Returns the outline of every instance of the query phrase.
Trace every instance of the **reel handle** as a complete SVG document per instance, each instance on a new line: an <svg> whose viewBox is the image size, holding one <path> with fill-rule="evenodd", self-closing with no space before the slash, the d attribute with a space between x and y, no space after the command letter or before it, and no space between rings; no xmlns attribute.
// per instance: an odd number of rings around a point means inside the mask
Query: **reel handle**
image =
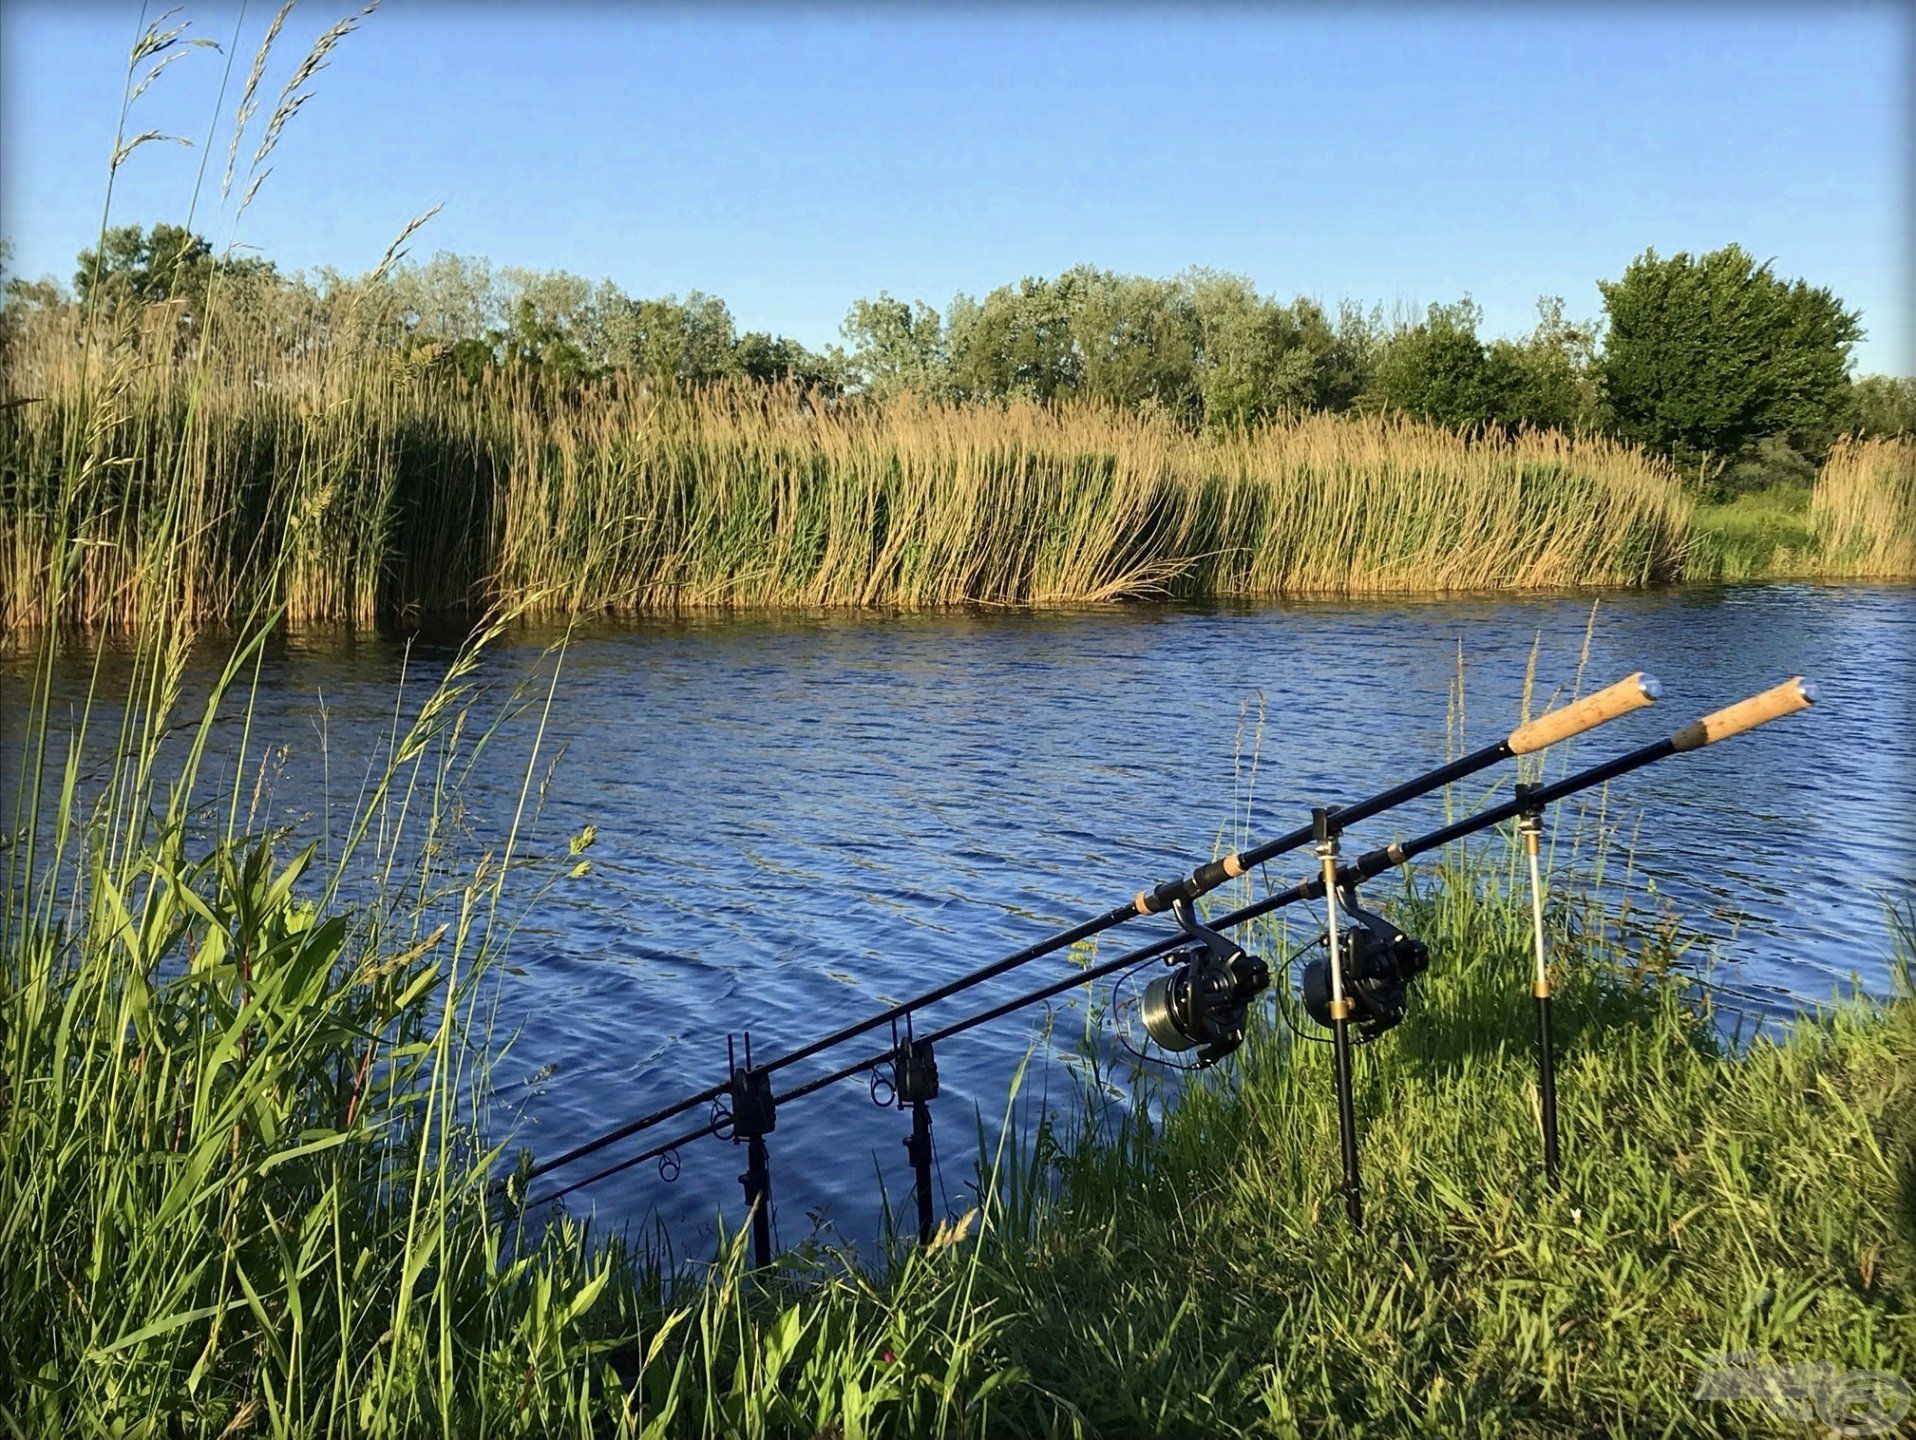
<svg viewBox="0 0 1916 1440"><path fill-rule="evenodd" d="M1517 755L1528 754L1577 735L1626 714L1654 703L1661 693L1661 684L1654 675L1639 671L1606 688L1536 718L1512 731L1506 743L1511 753Z"/></svg>
<svg viewBox="0 0 1916 1440"><path fill-rule="evenodd" d="M1811 707L1816 701L1816 687L1800 675L1772 688L1683 726L1671 736L1671 743L1677 752L1690 751L1742 733L1780 717Z"/></svg>

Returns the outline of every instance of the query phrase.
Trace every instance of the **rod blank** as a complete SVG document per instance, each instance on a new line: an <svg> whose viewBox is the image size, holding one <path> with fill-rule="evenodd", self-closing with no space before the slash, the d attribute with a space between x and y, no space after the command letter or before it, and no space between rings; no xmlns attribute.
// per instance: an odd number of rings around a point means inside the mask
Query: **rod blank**
<svg viewBox="0 0 1916 1440"><path fill-rule="evenodd" d="M1199 865L1190 875L1139 893L1133 900L811 1041L756 1067L768 1076L1051 953L1096 936L1131 919L1168 910L1178 900L1192 901L1279 855L1301 847L1314 837L1313 826L1307 825L1258 846ZM1475 750L1417 777L1341 809L1339 827L1351 826L1519 753L1529 753L1651 704L1661 691L1655 676L1638 672L1602 690L1543 715L1512 732L1508 738ZM596 1137L531 1168L525 1178L541 1177L715 1098L725 1087L715 1086Z"/></svg>
<svg viewBox="0 0 1916 1440"><path fill-rule="evenodd" d="M1420 854L1494 826L1667 757L1734 735L1814 704L1814 686L1800 677L1687 725L1672 735L1544 786L1527 787L1519 797L1419 837L1378 848L1337 868L1336 884L1357 885ZM921 1038L929 1042L942 1041L1043 1000L1108 977L1175 948L1181 938L1173 934L1068 975L1020 996L950 1023ZM1322 876L1313 876L1289 888L1240 907L1211 922L1213 929L1228 930L1294 903L1323 897L1329 888ZM546 1203L716 1132L719 1124L703 1126L566 1186L532 1203ZM780 1105L817 1092L883 1063L893 1053L888 1050L835 1069L776 1097ZM812 1044L783 1058L780 1064L819 1052L828 1045ZM956 981L936 991L941 999L969 986ZM857 1026L829 1039L834 1043L864 1030ZM595 1140L571 1153L588 1153L606 1142ZM1503 752L1507 741L1478 753ZM1634 676L1624 683L1653 680L1647 676ZM683 1103L668 1110L675 1115L686 1107ZM622 1127L621 1139L637 1127ZM1002 962L988 973L1002 973Z"/></svg>

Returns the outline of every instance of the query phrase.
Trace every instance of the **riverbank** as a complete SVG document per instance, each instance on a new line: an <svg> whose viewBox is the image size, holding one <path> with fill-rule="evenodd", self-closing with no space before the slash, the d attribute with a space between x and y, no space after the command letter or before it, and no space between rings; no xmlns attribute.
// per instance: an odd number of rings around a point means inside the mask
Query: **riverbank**
<svg viewBox="0 0 1916 1440"><path fill-rule="evenodd" d="M199 776L174 704L177 656L154 645L131 683L123 769L71 832L32 835L8 856L10 891L34 902L8 912L0 1295L6 1387L29 1435L148 1426L220 1433L527 1434L1287 1434L1365 1422L1374 1433L1761 1433L1762 1414L1692 1394L1718 1351L1911 1375L1916 1300L1910 1134L1916 1004L1853 1002L1733 1053L1674 973L1681 931L1615 923L1596 900L1567 892L1554 910L1567 1171L1561 1196L1537 1176L1525 906L1500 863L1425 866L1395 912L1437 957L1407 1024L1359 1057L1370 1228L1352 1235L1335 1205L1336 1137L1324 1057L1269 1013L1244 1053L1153 1122L1092 1134L1067 1114L985 1154L981 1210L935 1250L877 1270L807 1244L769 1280L742 1277L736 1254L664 1295L656 1266L567 1222L521 1229L488 1206L486 1179L502 1158L465 1120L492 1050L485 1015L522 899L592 862L589 834L558 855L525 854L517 832L470 834L453 783L481 751L534 788L550 760L465 725L477 659L456 663L447 688L408 700L354 824L320 859L301 835L258 836L240 792ZM956 1210L965 1210L965 1123L948 1114L939 1132ZM186 815L225 815L223 839L193 839ZM383 883L348 904L340 877L370 869Z"/></svg>

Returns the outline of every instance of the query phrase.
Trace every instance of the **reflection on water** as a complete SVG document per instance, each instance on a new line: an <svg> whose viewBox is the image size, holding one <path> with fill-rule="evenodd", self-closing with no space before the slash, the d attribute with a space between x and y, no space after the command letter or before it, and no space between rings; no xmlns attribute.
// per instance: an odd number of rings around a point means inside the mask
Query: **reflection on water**
<svg viewBox="0 0 1916 1440"><path fill-rule="evenodd" d="M1510 728L1533 642L1543 696L1573 682L1591 613L1587 596L1294 604L1239 610L1140 608L1071 613L644 622L574 632L548 732L564 749L532 845L597 826L593 876L538 907L518 937L502 1015L520 1033L498 1078L524 1143L546 1155L719 1074L726 1030L748 1027L767 1055L973 966L1208 856L1248 811L1254 836L1291 828L1314 800L1359 798L1444 758L1449 688L1466 660L1464 736L1476 745ZM1876 990L1887 984L1883 898L1911 884L1916 589L1781 585L1608 596L1593 627L1586 689L1644 667L1664 679L1665 703L1572 746L1582 764L1663 734L1685 719L1801 671L1820 686L1816 711L1619 781L1610 793L1608 879L1651 906L1667 900L1723 943L1719 976L1773 1014L1825 997L1855 974ZM340 807L391 724L396 682L449 656L451 644L330 635L289 638L267 657L254 740L288 747L280 792L314 810L323 778ZM902 1119L873 1112L863 1084L853 1080L780 1114L774 1170L789 1240L823 1207L851 1233L870 1233L875 1162L903 1193ZM657 1206L689 1237L720 1203L736 1212L735 1157L708 1141L669 1190L644 1166L594 1192L600 1215L618 1221ZM964 1137L973 1101L991 1111L1033 1035L1034 1020L989 1026L943 1052L945 1137ZM475 835L504 834L519 800L521 771L507 762L475 771L465 796ZM1422 830L1442 813L1436 797L1353 832L1354 844ZM553 633L515 635L486 663L497 677L534 668ZM1253 785L1245 705L1261 693L1266 708ZM1063 971L1056 957L988 991L998 998ZM1461 787L1464 804L1510 782L1509 767ZM1552 827L1568 835L1581 812L1570 806ZM1575 863L1588 874L1598 848L1586 842Z"/></svg>

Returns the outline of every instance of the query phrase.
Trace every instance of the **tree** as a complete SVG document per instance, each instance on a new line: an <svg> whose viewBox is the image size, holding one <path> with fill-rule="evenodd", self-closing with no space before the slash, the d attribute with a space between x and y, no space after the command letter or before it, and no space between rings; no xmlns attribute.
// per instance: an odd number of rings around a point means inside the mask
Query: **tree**
<svg viewBox="0 0 1916 1440"><path fill-rule="evenodd" d="M1082 396L1122 408L1157 407L1175 415L1195 418L1201 402L1198 374L1201 339L1199 322L1189 287L1179 282L1116 274L1079 266L1060 277L1059 286L1068 299L1067 324L1071 347L1078 363L1078 389Z"/></svg>
<svg viewBox="0 0 1916 1440"><path fill-rule="evenodd" d="M149 233L136 224L106 229L99 248L81 251L73 285L82 303L116 304L124 300L147 305L181 298L197 304L202 300L213 269L211 244L183 227L162 222L154 225Z"/></svg>
<svg viewBox="0 0 1916 1440"><path fill-rule="evenodd" d="M1488 350L1476 335L1482 312L1469 295L1452 305L1431 304L1423 321L1400 330L1386 341L1373 378L1371 397L1383 406L1441 424L1459 427L1487 423L1503 423L1512 409L1511 398L1517 379L1511 356Z"/></svg>
<svg viewBox="0 0 1916 1440"><path fill-rule="evenodd" d="M809 390L818 388L834 393L840 386L840 377L833 356L816 354L800 343L783 337L755 331L740 336L733 351L733 369L740 377L764 384L795 383Z"/></svg>
<svg viewBox="0 0 1916 1440"><path fill-rule="evenodd" d="M883 291L874 299L856 299L840 329L851 345L851 363L867 392L882 400L904 393L935 396L948 392L951 379L945 332L938 313L923 301L907 303Z"/></svg>
<svg viewBox="0 0 1916 1440"><path fill-rule="evenodd" d="M190 325L203 313L213 279L217 274L223 287L257 293L284 284L272 262L259 257L227 255L216 259L207 240L180 226L162 222L145 231L137 224L106 229L99 248L83 250L78 257L74 288L81 304L114 312L122 305L180 304L182 325Z"/></svg>
<svg viewBox="0 0 1916 1440"><path fill-rule="evenodd" d="M1870 375L1859 379L1852 385L1849 427L1865 437L1916 436L1916 377L1895 377L1884 375Z"/></svg>
<svg viewBox="0 0 1916 1440"><path fill-rule="evenodd" d="M607 301L607 310L601 319L607 356L612 365L633 369L662 384L705 384L733 374L736 333L734 319L722 299L694 290L682 300L673 295L644 300Z"/></svg>
<svg viewBox="0 0 1916 1440"><path fill-rule="evenodd" d="M1511 428L1522 427L1578 432L1594 428L1598 419L1598 399L1593 369L1597 330L1595 323L1566 321L1562 297L1549 296L1538 299L1539 323L1523 341L1496 340L1487 350L1488 391L1499 410L1482 418Z"/></svg>
<svg viewBox="0 0 1916 1440"><path fill-rule="evenodd" d="M1841 428L1848 402L1850 349L1861 334L1859 319L1828 289L1782 280L1735 244L1697 258L1683 252L1666 259L1647 249L1615 282L1600 282L1609 324L1597 370L1613 427L1619 434L1694 467L1733 460L1767 436L1781 436L1811 460L1820 460Z"/></svg>
<svg viewBox="0 0 1916 1440"><path fill-rule="evenodd" d="M1301 296L1286 306L1259 295L1249 279L1238 276L1195 269L1181 278L1190 292L1201 335L1201 380L1205 423L1228 429L1275 415L1320 408L1342 408L1356 391L1349 387L1347 369L1355 357L1344 347L1339 331L1317 303Z"/></svg>
<svg viewBox="0 0 1916 1440"><path fill-rule="evenodd" d="M948 314L947 332L952 378L958 392L966 396L994 398L1017 397L1047 403L1078 394L1084 371L1072 325L1084 272L1066 272L1054 281L1027 276L1016 285L996 288L981 302L962 295L955 299Z"/></svg>

